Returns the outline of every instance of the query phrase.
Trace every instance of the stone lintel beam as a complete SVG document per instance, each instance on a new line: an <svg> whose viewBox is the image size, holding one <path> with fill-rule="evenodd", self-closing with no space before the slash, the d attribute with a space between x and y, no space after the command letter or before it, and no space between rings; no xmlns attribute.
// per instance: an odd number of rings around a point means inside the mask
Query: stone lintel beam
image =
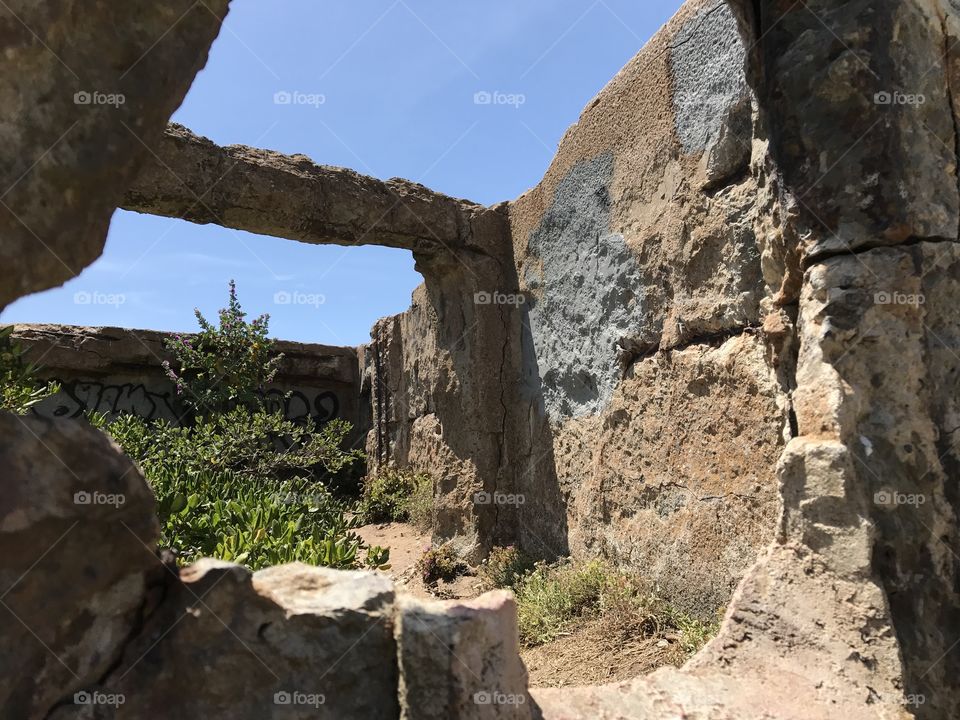
<svg viewBox="0 0 960 720"><path fill-rule="evenodd" d="M414 250L418 254L431 255L464 247L471 216L484 207L443 195L418 184L400 179L383 181L342 168L318 165L304 155L289 155L240 145L221 147L181 126L172 123L120 206L124 209L240 230L316 244L377 245Z"/></svg>

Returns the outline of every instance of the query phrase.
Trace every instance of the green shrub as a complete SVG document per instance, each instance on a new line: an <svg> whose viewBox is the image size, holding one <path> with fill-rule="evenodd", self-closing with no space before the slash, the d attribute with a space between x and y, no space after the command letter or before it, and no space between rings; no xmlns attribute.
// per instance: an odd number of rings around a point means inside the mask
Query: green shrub
<svg viewBox="0 0 960 720"><path fill-rule="evenodd" d="M176 427L162 421L150 421L124 414L109 424L103 416L92 416L92 423L106 429L126 453L138 461L157 498L162 544L173 549L184 564L205 556L246 564L252 568L297 561L339 568L359 567L361 551L367 550L364 564L381 567L389 561L389 552L379 547L368 548L354 531L359 525L359 519L345 503L334 498L322 483L300 476L284 477L299 464L310 466L318 457L334 451L330 448L304 455L293 452L282 459L257 449L245 450L237 438L250 439L255 444L265 439L253 429L273 426L269 422L262 426L248 410L239 408L192 427Z"/></svg>
<svg viewBox="0 0 960 720"><path fill-rule="evenodd" d="M432 525L433 487L432 479L425 475L408 470L391 467L384 467L365 479L359 511L366 523L397 522L412 522L424 531Z"/></svg>
<svg viewBox="0 0 960 720"><path fill-rule="evenodd" d="M576 619L596 612L599 608L600 600L608 580L609 571L599 560L580 565L569 563L553 566L539 564L515 589L518 606L518 621L521 639L527 644L536 645L551 641L565 632Z"/></svg>
<svg viewBox="0 0 960 720"><path fill-rule="evenodd" d="M21 415L46 398L59 392L60 386L56 383L41 381L36 378L38 367L26 361L24 348L12 340L13 325L0 328L0 410L9 411Z"/></svg>
<svg viewBox="0 0 960 720"><path fill-rule="evenodd" d="M718 631L719 623L703 623L680 611L672 605L649 592L632 575L614 569L599 559L583 563L564 562L554 565L538 564L533 571L519 580L514 586L518 605L518 620L521 643L528 646L540 645L568 633L579 621L604 617L611 633L618 631L631 635L638 633L651 636L670 630L679 636L679 644L689 654L695 653Z"/></svg>
<svg viewBox="0 0 960 720"><path fill-rule="evenodd" d="M488 589L513 588L535 568L532 560L514 546L492 548L488 557L481 565L478 572L484 587Z"/></svg>
<svg viewBox="0 0 960 720"><path fill-rule="evenodd" d="M452 581L467 571L467 565L459 556L450 543L444 544L427 550L419 560L417 566L421 573L422 578L425 584L432 585L442 580L448 582Z"/></svg>
<svg viewBox="0 0 960 720"><path fill-rule="evenodd" d="M263 479L283 479L291 476L332 475L350 466L363 456L359 450L346 451L341 448L352 427L346 421L334 420L317 429L311 420L296 422L287 420L280 414L238 406L232 410L207 416L198 416L191 424L175 425L161 419L148 421L133 415L122 415L109 422L102 416L93 418L94 424L107 428L128 454L136 459L148 474L152 468L166 468L174 465L184 472L230 471Z"/></svg>
<svg viewBox="0 0 960 720"><path fill-rule="evenodd" d="M413 479L414 484L413 491L408 500L407 507L408 521L421 532L426 533L432 531L434 524L434 486L433 479L425 474L416 474Z"/></svg>
<svg viewBox="0 0 960 720"><path fill-rule="evenodd" d="M206 555L258 568L283 562L298 561L340 568L387 565L390 552L380 547L367 547L354 531L361 520L345 503L335 498L319 478L330 479L356 463L363 453L342 449L352 426L338 419L317 427L310 419L296 423L264 406L261 392L276 372L279 356L272 356L273 343L266 337L268 316L246 323L231 281L229 306L220 311L220 327L213 327L197 312L202 332L194 339L177 338L168 345L178 368L164 365L190 411L180 424L123 414L112 419L91 413L91 423L106 430L128 454L138 462L157 497L163 543L176 551L182 563Z"/></svg>
<svg viewBox="0 0 960 720"><path fill-rule="evenodd" d="M282 360L282 355L274 353L274 342L268 338L269 315L265 314L248 323L238 299L234 280L230 280L228 306L219 311L219 327L212 325L197 308L195 313L201 331L190 339L179 335L165 341L165 347L173 357L173 362L163 362L168 377L172 380L183 403L193 414L202 415L228 410L240 405L251 409L261 407L263 390L274 378Z"/></svg>

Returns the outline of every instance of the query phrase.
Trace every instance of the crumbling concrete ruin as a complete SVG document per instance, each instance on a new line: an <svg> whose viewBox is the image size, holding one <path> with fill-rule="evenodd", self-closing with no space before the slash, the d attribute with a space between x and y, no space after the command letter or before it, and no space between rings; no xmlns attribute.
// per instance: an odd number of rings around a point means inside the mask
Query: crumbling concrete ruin
<svg viewBox="0 0 960 720"><path fill-rule="evenodd" d="M125 412L147 419L163 419L174 424L184 417L186 411L173 383L166 374L161 362L169 355L163 345L170 335L154 331L117 328L93 328L40 324L19 324L14 327L11 337L38 367L38 375L59 385L60 391L31 408L34 415L50 418L78 418L90 410L110 416ZM366 407L361 408L359 401L359 371L356 349L282 341L277 341L274 349L284 356L274 382L263 391L263 398L268 408L282 413L291 421L310 419L318 425L333 419L347 420L361 435L369 423Z"/></svg>
<svg viewBox="0 0 960 720"><path fill-rule="evenodd" d="M438 537L457 538L478 557L495 544L514 542L542 557L605 555L657 582L673 602L702 617L727 607L721 633L682 669L667 668L618 686L530 691L517 654L510 598L490 595L470 605L424 604L397 596L383 578L290 566L258 572L208 561L178 573L157 560L152 497L136 469L99 434L72 422L1 417L0 463L7 485L0 507L4 627L0 697L7 717L209 717L879 718L950 718L960 714L957 482L960 223L956 83L960 78L960 8L952 0L800 1L691 0L597 96L565 137L542 183L517 200L486 208L402 180L383 181L263 150L215 145L165 121L182 98L218 29L227 0L202 7L170 0L156 5L124 4L84 14L15 2L2 10L7 192L0 202L3 301L61 283L99 255L112 210L119 207L313 243L378 244L410 249L425 280L407 313L380 321L358 356L370 417L369 459L429 470L437 476ZM132 99L119 114L72 104L78 85L72 66L98 87L121 87ZM120 510L79 508L69 500L78 490L123 493L131 500ZM120 707L73 705L74 692L126 693ZM316 706L276 705L274 692L324 695ZM181 14L170 45L136 59ZM524 702L476 704L475 692L504 694ZM118 39L105 54L102 32Z"/></svg>

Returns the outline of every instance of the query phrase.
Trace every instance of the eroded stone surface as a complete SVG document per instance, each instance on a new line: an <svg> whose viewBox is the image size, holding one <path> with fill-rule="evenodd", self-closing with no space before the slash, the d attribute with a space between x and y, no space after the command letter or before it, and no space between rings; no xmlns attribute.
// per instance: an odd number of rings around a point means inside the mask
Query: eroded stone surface
<svg viewBox="0 0 960 720"><path fill-rule="evenodd" d="M126 209L206 223L312 243L350 245L375 244L433 253L462 248L467 243L468 215L483 208L465 201L457 200L402 179L382 181L342 168L318 165L304 155L287 156L280 153L240 145L222 147L174 123L154 146L155 160L145 166L121 204Z"/></svg>
<svg viewBox="0 0 960 720"><path fill-rule="evenodd" d="M899 244L911 238L956 238L960 205L957 186L957 144L946 53L954 53L942 18L947 15L955 28L957 11L951 3L914 0L879 4L864 0L839 4L821 0L790 8L772 0L761 2L763 25L758 24L761 102L778 136L772 151L795 203L804 251L814 257L859 248Z"/></svg>
<svg viewBox="0 0 960 720"><path fill-rule="evenodd" d="M0 698L5 717L45 718L50 709L108 670L117 659L134 629L147 596L148 581L158 564L153 552L159 533L153 496L135 466L101 433L79 421L54 422L2 413L0 417L0 472L4 486L0 498Z"/></svg>
<svg viewBox="0 0 960 720"><path fill-rule="evenodd" d="M598 95L566 135L542 183L510 205L515 260L528 308L522 340L524 383L512 427L527 444L514 454L521 458L517 486L524 497L517 534L525 549L539 555L605 555L630 565L692 612L708 619L726 604L738 580L773 535L778 505L774 467L788 423L787 357L776 357L760 330L768 313L780 313L772 297L784 282L785 267L762 261L772 241L770 174L763 142L754 143L753 98L744 74L744 47L733 16L723 1L689 3Z"/></svg>
<svg viewBox="0 0 960 720"><path fill-rule="evenodd" d="M520 659L517 635L516 605L510 592L496 591L466 602L426 602L400 597L396 632L401 668L400 699L402 720L475 720L499 718L514 720L527 720L532 717L532 704L527 692L527 673Z"/></svg>
<svg viewBox="0 0 960 720"><path fill-rule="evenodd" d="M100 255L112 214L198 72L206 64L207 52L219 31L230 0L101 3L85 9L21 0L12 0L0 7L0 33L5 37L0 98L3 111L3 179L0 183L0 308L24 294L59 285L73 277Z"/></svg>
<svg viewBox="0 0 960 720"><path fill-rule="evenodd" d="M556 189L552 205L529 240L533 263L527 264L525 282L532 297L527 319L531 330L536 370L530 373L542 387L545 410L555 420L598 413L607 405L620 379L620 367L610 360L624 340L640 337L644 331L645 295L637 292L642 285L638 263L620 234L610 232L610 200L607 189L613 170L613 155L607 154L575 167Z"/></svg>
<svg viewBox="0 0 960 720"><path fill-rule="evenodd" d="M686 611L709 621L725 606L743 574L772 539L780 507L779 493L770 478L782 448L787 421L780 385L768 362L767 350L760 335L739 335L717 346L695 345L646 358L633 366L603 416L565 424L555 435L555 462L568 485L572 548L577 554L605 556L632 569L658 587L661 593Z"/></svg>
<svg viewBox="0 0 960 720"><path fill-rule="evenodd" d="M744 72L744 46L735 18L726 2L713 2L703 6L694 16L683 25L669 43L671 68L674 87L673 97L676 132L686 153L697 154L707 149L709 143L718 141L726 128L726 116L732 108L739 107L741 100L750 96ZM740 138L742 144L749 150L749 128L738 128L747 132Z"/></svg>
<svg viewBox="0 0 960 720"><path fill-rule="evenodd" d="M387 578L373 573L345 572L293 563L252 573L241 566L208 559L182 570L178 581L171 577L163 603L133 640L126 645L122 659L100 683L84 688L90 695L123 696L123 704L88 706L69 704L58 709L53 718L152 718L156 717L265 718L397 718L397 662L392 630L393 587Z"/></svg>
<svg viewBox="0 0 960 720"><path fill-rule="evenodd" d="M832 453L810 447L802 452L803 465L789 461L785 494L787 531L800 534L808 544L838 565L849 552L848 543L858 523L871 522L875 533L861 540L856 563L875 572L884 586L905 658L905 692L927 698L917 713L926 718L956 712L960 690L956 684L957 660L949 651L958 621L956 526L958 496L955 487L958 451L953 435L957 424L957 378L960 373L960 324L956 312L960 250L956 243L921 243L904 248L876 249L851 257L835 258L811 268L807 275L801 324L805 341L798 366L797 416L801 435L834 439Z"/></svg>
<svg viewBox="0 0 960 720"><path fill-rule="evenodd" d="M512 399L519 386L523 303L500 301L518 297L517 280L507 257L508 220L501 207L476 215L470 225L474 247L499 247L501 253L493 255L479 252L451 253L416 259L426 282L414 292L410 311L379 321L372 331L372 342L363 352L373 415L373 430L368 437L368 456L426 472L435 478L436 538L456 538L479 560L490 545L513 540L515 507L484 501L496 493L515 494L516 464L511 459L519 441L511 424L517 408Z"/></svg>

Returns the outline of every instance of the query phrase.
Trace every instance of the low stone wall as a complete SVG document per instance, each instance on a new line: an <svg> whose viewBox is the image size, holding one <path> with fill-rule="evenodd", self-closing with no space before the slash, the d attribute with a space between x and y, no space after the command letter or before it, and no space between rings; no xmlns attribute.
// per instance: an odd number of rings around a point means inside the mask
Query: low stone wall
<svg viewBox="0 0 960 720"><path fill-rule="evenodd" d="M294 563L253 572L239 565L208 559L181 570L156 553L159 531L153 494L132 461L116 453L106 436L80 421L24 418L0 412L0 458L7 501L0 502L0 579L3 589L0 644L0 705L2 717L35 720L216 717L253 720L302 718L440 720L531 717L526 674L519 657L515 605L510 592L495 592L467 602L423 601L397 594L389 577L376 572L340 571ZM80 491L111 502L76 503Z"/></svg>
<svg viewBox="0 0 960 720"><path fill-rule="evenodd" d="M32 410L37 416L52 418L74 418L90 410L106 413L128 412L147 418L163 418L174 422L184 413L174 387L162 370L161 361L170 358L162 343L169 334L155 331L34 324L15 325L13 339L26 349L28 359L41 366L41 376L61 382L61 392L41 402ZM265 393L268 404L283 411L287 419L298 420L309 417L319 423L338 418L348 421L354 426L355 438L363 438L367 429L366 413L361 412L359 398L359 373L356 349L280 341L275 345L284 358L275 382Z"/></svg>

